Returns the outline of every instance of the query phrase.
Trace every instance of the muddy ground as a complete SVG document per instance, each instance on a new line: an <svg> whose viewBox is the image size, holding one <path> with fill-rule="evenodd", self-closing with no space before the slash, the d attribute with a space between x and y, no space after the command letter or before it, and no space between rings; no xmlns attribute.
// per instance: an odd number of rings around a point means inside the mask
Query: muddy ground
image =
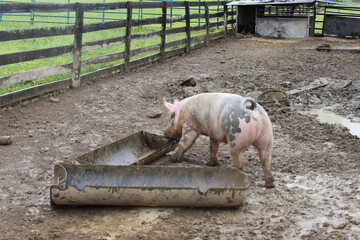
<svg viewBox="0 0 360 240"><path fill-rule="evenodd" d="M12 136L14 144L0 147L0 239L360 239L360 140L341 125L320 124L314 116L301 115L300 111L323 108L350 118L360 118L360 54L343 51L317 52L314 47L326 43L334 47L360 47L360 40L344 40L333 38L315 38L307 40L275 40L255 38L241 39L230 37L187 55L174 58L123 74L85 84L80 89L67 89L0 109L0 135ZM163 96L168 100L180 99L202 92L228 92L256 98L260 93L273 88L287 91L328 82L327 86L289 96L289 106L274 105L266 108L273 123L274 133L273 161L272 168L275 178L275 189L264 189L263 175L257 153L253 147L246 152L247 160L244 171L250 178L249 194L243 206L237 209L161 208L129 207L51 207L48 188L52 184L53 168L56 163L72 161L75 157L141 130L159 134L169 119L162 104ZM185 155L183 165L207 166L209 140L205 137L201 137ZM226 145L222 145L219 152L220 168L233 167ZM194 87L179 87L180 82L192 77L198 84ZM150 109L165 112L160 118L151 119L146 116ZM50 101L50 98L58 98L60 102Z"/></svg>

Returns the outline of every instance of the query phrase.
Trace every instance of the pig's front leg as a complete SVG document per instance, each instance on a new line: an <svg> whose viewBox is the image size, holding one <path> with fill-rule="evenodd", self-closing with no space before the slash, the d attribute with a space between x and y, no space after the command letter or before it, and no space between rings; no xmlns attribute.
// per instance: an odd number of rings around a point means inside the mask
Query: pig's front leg
<svg viewBox="0 0 360 240"><path fill-rule="evenodd" d="M218 165L218 151L220 143L220 142L212 138L210 138L210 160L208 164L210 166L214 166Z"/></svg>
<svg viewBox="0 0 360 240"><path fill-rule="evenodd" d="M171 160L173 161L171 162L180 162L184 154L193 144L198 137L199 135L197 132L190 128L185 126L183 126L182 136L180 140L179 146L177 152Z"/></svg>

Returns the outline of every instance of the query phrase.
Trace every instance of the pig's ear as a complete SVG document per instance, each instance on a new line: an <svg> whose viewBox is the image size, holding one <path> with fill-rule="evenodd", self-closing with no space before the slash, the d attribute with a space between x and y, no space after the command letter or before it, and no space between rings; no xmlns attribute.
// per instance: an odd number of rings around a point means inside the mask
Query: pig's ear
<svg viewBox="0 0 360 240"><path fill-rule="evenodd" d="M181 108L180 101L179 103L176 99L174 103L175 104L172 104L168 102L164 99L164 104L168 109L171 113L175 113L176 116L179 112Z"/></svg>

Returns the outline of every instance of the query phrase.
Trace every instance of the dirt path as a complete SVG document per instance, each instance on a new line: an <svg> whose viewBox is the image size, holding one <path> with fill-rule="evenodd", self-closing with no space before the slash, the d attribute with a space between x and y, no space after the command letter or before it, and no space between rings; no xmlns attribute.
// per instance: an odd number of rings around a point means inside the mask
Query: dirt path
<svg viewBox="0 0 360 240"><path fill-rule="evenodd" d="M13 145L0 147L0 239L327 239L359 239L360 233L360 140L342 126L319 123L314 116L300 114L300 111L325 108L349 118L360 117L360 54L347 52L317 52L312 49L323 43L341 47L360 47L360 40L319 39L299 40L271 40L254 38L244 40L228 38L206 48L134 71L126 75L118 75L108 79L101 79L77 89L64 90L0 110L0 135L10 135L13 139ZM51 207L49 201L49 187L52 181L54 163L69 162L75 157L138 131L143 130L159 134L169 120L166 113L156 120L146 117L149 108L165 112L162 102L163 97L169 100L180 99L201 92L228 92L255 97L267 89L276 88L286 91L305 87L321 81L329 82L327 86L294 95L289 98L289 106L282 107L276 106L267 108L274 127L273 171L275 176L275 189L263 188L263 176L257 154L252 147L246 153L245 171L251 181L248 198L243 206L237 209L215 209L111 207ZM181 165L189 164L203 166L207 161L209 141L202 136L187 153ZM232 167L227 146L220 146L220 167ZM192 77L197 83L197 87L179 87L181 82ZM49 101L50 97L60 98L60 104Z"/></svg>

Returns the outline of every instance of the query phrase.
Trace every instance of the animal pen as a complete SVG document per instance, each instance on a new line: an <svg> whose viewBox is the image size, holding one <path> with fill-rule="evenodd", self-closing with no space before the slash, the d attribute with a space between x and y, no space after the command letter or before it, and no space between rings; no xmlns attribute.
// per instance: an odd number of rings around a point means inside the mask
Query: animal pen
<svg viewBox="0 0 360 240"><path fill-rule="evenodd" d="M74 24L59 26L4 31L0 31L0 42L8 42L16 40L73 35L74 44L30 51L4 54L0 55L0 66L14 64L73 53L73 59L71 63L14 73L0 78L0 88L40 78L67 73L71 73L73 77L6 94L0 96L0 106L6 105L70 86L76 87L83 83L102 77L121 72L125 72L150 62L185 53L190 53L192 50L209 45L211 41L227 36L228 27L235 23L234 12L228 10L226 2L213 1L207 2L165 2L127 2L105 3L69 3L65 4L55 3L0 3L0 10L1 14L32 12L47 13L74 12L76 17ZM126 12L126 19L84 24L84 14L93 11L113 11L119 9ZM85 34L110 29L124 29L124 35L116 37L87 42L82 41ZM82 58L83 52L116 45L123 45L123 51L99 56L87 59ZM160 10L162 16L140 19L134 19L134 14L140 9L147 9ZM103 63L119 61L121 62L112 66L85 73L81 73L83 67ZM134 44L138 41L151 39L160 38L158 44L133 49ZM169 17L168 8L176 8L181 10L184 14L174 17ZM144 33L134 34L134 27L145 27L152 26L152 30ZM168 41L168 37L176 34L183 34L183 38L173 41ZM193 19L200 20L205 24L191 23ZM218 12L219 6L223 10ZM215 14L211 9L216 9ZM196 7L195 11L192 7Z"/></svg>
<svg viewBox="0 0 360 240"><path fill-rule="evenodd" d="M42 82L36 86L24 89L7 91L0 96L0 106L3 106L71 86L76 87L83 83L129 70L151 62L190 52L195 49L209 45L211 41L226 37L228 32L237 23L236 32L255 33L266 36L279 37L337 36L348 37L360 37L360 4L340 3L329 0L314 1L310 0L293 1L271 2L264 1L238 2L213 1L197 2L179 1L145 2L79 3L14 3L4 2L0 3L0 15L2 21L6 21L8 15L41 14L48 17L54 14L66 14L70 16L63 25L25 29L19 29L0 31L0 45L13 44L12 41L37 39L54 37L73 36L73 41L64 42L59 46L39 49L37 45L33 51L7 52L5 47L0 58L0 67L35 62L42 59L51 59L58 56L71 55L69 60L62 64L29 67L16 71L5 72L0 75L0 90L46 77L47 83ZM106 33L96 39L85 41L87 35L107 30L116 31L121 29L121 35L106 37ZM120 50L85 58L86 53L96 50L119 46ZM107 14L114 14L117 10L122 14L124 19L106 18ZM156 44L141 44L141 41L155 40ZM160 15L144 15L148 10L156 12ZM295 31L298 35L291 31L296 24L302 26ZM95 19L91 17L94 12L103 16ZM267 23L272 23L272 29L266 29ZM107 64L107 67L98 67L99 64ZM180 36L173 40L168 40L175 36ZM236 12L233 6L238 7Z"/></svg>
<svg viewBox="0 0 360 240"><path fill-rule="evenodd" d="M328 35L344 37L360 37L360 4L353 3L339 2L328 0L321 0L317 1L311 0L291 0L287 1L233 1L228 5L237 7L236 28L236 32L246 34L253 33L268 37L303 38L317 36L324 36Z"/></svg>

